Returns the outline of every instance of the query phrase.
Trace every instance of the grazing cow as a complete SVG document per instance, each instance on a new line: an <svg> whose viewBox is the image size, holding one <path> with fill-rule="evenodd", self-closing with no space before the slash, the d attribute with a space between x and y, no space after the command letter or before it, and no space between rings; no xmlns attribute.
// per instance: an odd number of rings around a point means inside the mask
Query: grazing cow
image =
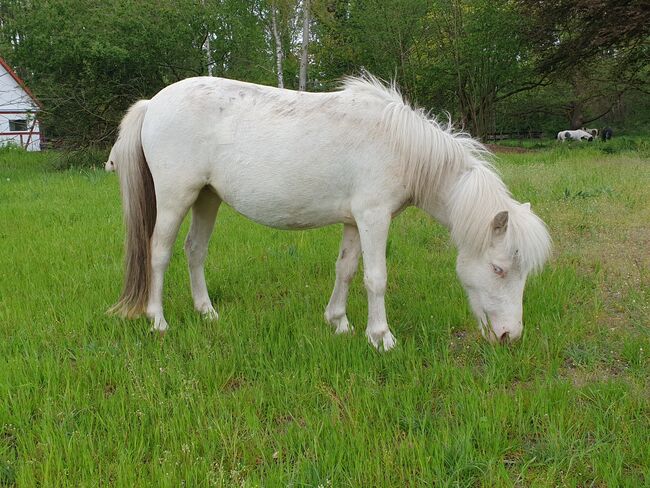
<svg viewBox="0 0 650 488"><path fill-rule="evenodd" d="M576 130L570 130L560 131L557 135L557 140L564 142L566 140L588 141L591 142L594 140L594 136L583 130L580 129Z"/></svg>
<svg viewBox="0 0 650 488"><path fill-rule="evenodd" d="M606 142L606 141L610 140L613 136L613 130L609 127L607 127L603 129L601 133L601 139Z"/></svg>

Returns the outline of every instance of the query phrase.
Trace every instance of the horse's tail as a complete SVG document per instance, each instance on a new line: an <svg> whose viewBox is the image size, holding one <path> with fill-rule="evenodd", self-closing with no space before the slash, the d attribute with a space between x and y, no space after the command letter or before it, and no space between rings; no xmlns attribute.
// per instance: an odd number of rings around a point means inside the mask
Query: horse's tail
<svg viewBox="0 0 650 488"><path fill-rule="evenodd" d="M151 270L150 242L156 219L156 196L152 177L142 148L141 135L142 124L148 107L148 100L141 100L131 106L121 122L118 138L111 152L119 178L122 197L125 228L125 250L124 267L125 273L123 289L118 302L109 309L109 313L114 313L129 318L137 316L145 312L150 288Z"/></svg>

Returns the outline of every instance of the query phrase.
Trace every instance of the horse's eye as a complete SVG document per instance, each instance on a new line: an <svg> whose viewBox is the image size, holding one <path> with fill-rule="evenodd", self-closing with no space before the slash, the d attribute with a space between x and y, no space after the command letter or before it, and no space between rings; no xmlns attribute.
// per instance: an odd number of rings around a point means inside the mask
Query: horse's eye
<svg viewBox="0 0 650 488"><path fill-rule="evenodd" d="M494 273L495 273L500 276L502 276L504 275L504 271L501 267L494 265L492 265Z"/></svg>

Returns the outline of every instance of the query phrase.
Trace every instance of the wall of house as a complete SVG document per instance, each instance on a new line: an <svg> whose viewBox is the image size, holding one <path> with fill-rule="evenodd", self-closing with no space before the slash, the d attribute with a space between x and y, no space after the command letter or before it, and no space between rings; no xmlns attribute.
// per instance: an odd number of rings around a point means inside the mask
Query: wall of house
<svg viewBox="0 0 650 488"><path fill-rule="evenodd" d="M40 136L38 122L34 120L37 107L30 97L9 73L0 64L0 146L11 144L22 146L31 151L40 150ZM27 121L27 130L12 130L11 123L14 120L20 120Z"/></svg>

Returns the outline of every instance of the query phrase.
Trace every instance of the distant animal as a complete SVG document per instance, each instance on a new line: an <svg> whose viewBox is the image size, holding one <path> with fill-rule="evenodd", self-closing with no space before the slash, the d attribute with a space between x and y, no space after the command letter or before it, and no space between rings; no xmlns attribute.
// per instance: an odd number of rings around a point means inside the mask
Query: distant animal
<svg viewBox="0 0 650 488"><path fill-rule="evenodd" d="M560 131L557 135L557 140L564 142L566 140L588 141L591 142L594 140L594 136L586 131L579 129L575 130L570 130Z"/></svg>
<svg viewBox="0 0 650 488"><path fill-rule="evenodd" d="M607 127L603 129L601 133L601 139L606 142L607 141L609 141L613 136L613 130L609 127Z"/></svg>
<svg viewBox="0 0 650 488"><path fill-rule="evenodd" d="M598 138L599 130L594 128L582 128L582 130L583 130L590 134L596 139Z"/></svg>
<svg viewBox="0 0 650 488"><path fill-rule="evenodd" d="M423 112L408 105L394 86L388 86L370 76L346 79L340 91L328 93L304 93L213 77L190 78L166 87L150 100L142 100L133 105L122 120L111 158L120 180L126 229L125 282L120 300L111 310L129 318L144 313L153 320L153 330L163 333L168 327L162 304L163 278L181 222L191 207L193 220L185 243L195 310L212 319L218 316L209 296L204 273L204 263L217 212L222 201L255 222L281 229L303 229L343 223L343 235L338 256L334 288L324 318L341 333L352 330L345 312L349 287L362 254L368 301L367 338L376 348L391 349L396 342L388 326L384 297L387 283L386 248L391 219L413 204L446 225L459 251L456 268L483 336L491 342L513 341L522 335L522 299L527 275L541 269L550 252L551 241L545 223L530 210L530 204L517 203L486 158L487 151L479 142L438 124Z"/></svg>

